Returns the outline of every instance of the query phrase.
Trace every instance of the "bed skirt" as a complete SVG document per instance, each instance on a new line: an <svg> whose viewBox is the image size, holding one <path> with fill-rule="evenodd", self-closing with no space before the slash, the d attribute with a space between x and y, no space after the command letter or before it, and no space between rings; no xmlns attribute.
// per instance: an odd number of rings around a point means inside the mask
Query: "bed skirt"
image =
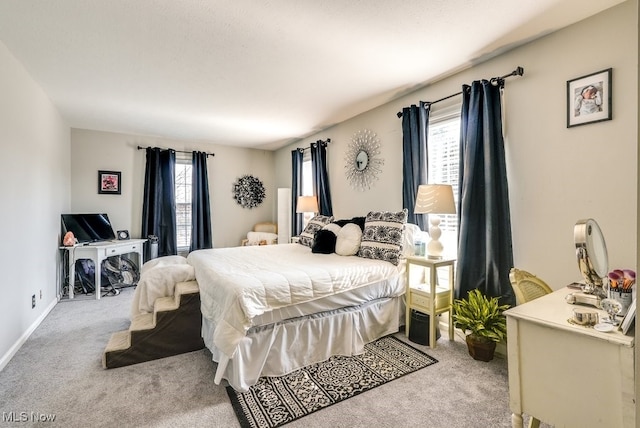
<svg viewBox="0 0 640 428"><path fill-rule="evenodd" d="M349 356L364 353L364 345L386 335L397 332L404 315L404 305L403 296L368 301L360 306L344 308L292 319L250 329L247 335L240 343L233 359L229 359L213 346L213 334L214 326L210 320L203 318L202 333L205 344L218 364L216 375L216 382L225 379L236 391L246 391L262 376L281 376L308 365L326 360L333 355L342 355Z"/></svg>

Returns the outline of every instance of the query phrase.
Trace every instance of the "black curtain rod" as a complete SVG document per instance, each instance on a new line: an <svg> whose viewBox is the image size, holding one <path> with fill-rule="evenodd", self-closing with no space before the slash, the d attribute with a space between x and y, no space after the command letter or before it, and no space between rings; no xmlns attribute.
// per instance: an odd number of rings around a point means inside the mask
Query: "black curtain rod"
<svg viewBox="0 0 640 428"><path fill-rule="evenodd" d="M523 67L519 66L513 71L505 75L498 77L491 78L490 81L491 83L495 83L505 79L505 78L513 76L523 76L524 72ZM429 106L462 94L462 90L460 92L447 96L432 102L425 102L426 105ZM401 111L397 113L398 118L401 118L403 114Z"/></svg>
<svg viewBox="0 0 640 428"><path fill-rule="evenodd" d="M168 149L168 150L172 150L179 153L187 153L191 154L193 152L191 151L184 151L172 149ZM137 149L140 150L146 150L148 147L137 146ZM206 153L207 157L210 156L215 156L215 153Z"/></svg>
<svg viewBox="0 0 640 428"><path fill-rule="evenodd" d="M316 144L320 143L324 143L329 144L331 141L331 139L329 138L325 140L318 140L315 142ZM303 152L310 149L310 147L307 147L303 148L297 148L298 151Z"/></svg>

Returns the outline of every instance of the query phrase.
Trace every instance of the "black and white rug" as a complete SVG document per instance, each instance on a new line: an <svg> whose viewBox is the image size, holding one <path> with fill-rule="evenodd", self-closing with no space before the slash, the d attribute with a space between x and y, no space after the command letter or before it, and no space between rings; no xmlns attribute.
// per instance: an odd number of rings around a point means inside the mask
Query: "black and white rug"
<svg viewBox="0 0 640 428"><path fill-rule="evenodd" d="M437 360L392 336L386 336L365 346L365 353L351 357L335 356L326 361L306 367L280 377L262 377L248 392L240 393L227 386L227 391L241 427L277 427L396 379L405 375L434 364Z"/></svg>

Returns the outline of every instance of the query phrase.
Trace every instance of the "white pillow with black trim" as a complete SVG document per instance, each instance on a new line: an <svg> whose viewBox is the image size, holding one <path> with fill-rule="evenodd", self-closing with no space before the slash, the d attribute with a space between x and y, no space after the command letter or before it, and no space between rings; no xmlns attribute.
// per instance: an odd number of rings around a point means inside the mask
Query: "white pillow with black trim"
<svg viewBox="0 0 640 428"><path fill-rule="evenodd" d="M319 230L321 230L324 226L333 221L334 217L333 216L315 215L309 222L302 233L300 234L298 243L312 248L315 234Z"/></svg>
<svg viewBox="0 0 640 428"><path fill-rule="evenodd" d="M384 260L396 265L398 264L402 249L403 233L404 225L406 224L408 212L406 208L399 212L379 211L372 211L367 214L365 221L365 226L359 251L358 256L365 258Z"/></svg>

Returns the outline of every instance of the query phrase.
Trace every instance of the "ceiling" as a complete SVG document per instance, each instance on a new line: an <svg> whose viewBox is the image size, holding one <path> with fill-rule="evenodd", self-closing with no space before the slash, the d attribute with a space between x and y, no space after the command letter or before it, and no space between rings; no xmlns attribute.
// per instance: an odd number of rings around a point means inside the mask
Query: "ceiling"
<svg viewBox="0 0 640 428"><path fill-rule="evenodd" d="M420 87L622 2L618 0L267 0L1 0L0 5L0 39L45 91L71 127L244 147L273 150L390 101Z"/></svg>

